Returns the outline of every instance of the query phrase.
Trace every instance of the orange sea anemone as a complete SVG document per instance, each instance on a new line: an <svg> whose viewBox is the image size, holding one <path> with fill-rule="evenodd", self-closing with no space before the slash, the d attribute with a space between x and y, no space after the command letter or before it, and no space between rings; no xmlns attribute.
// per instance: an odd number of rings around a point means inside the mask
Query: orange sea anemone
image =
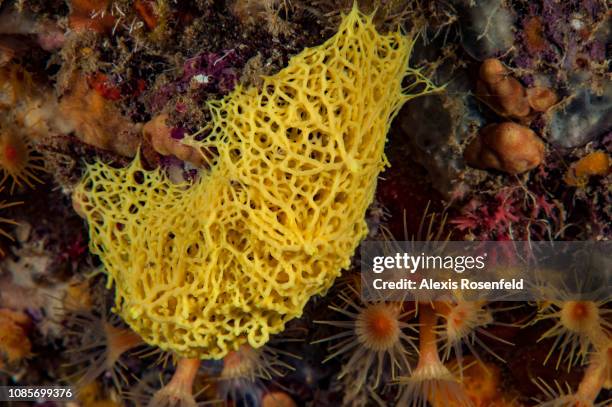
<svg viewBox="0 0 612 407"><path fill-rule="evenodd" d="M254 404L259 405L265 389L264 383L283 376L294 368L280 358L284 356L297 357L293 354L279 350L269 344L257 349L245 344L236 351L229 352L223 359L223 368L218 379L218 390L220 398L226 402L230 400L236 403Z"/></svg>
<svg viewBox="0 0 612 407"><path fill-rule="evenodd" d="M323 321L315 322L339 328L343 331L317 342L334 341L330 349L330 354L326 361L339 355L345 359L338 378L345 383L344 404L350 404L362 397L364 391L377 389L383 381L383 377L387 371L391 376L386 379L394 379L411 371L409 357L418 351L412 337L408 335L408 331L417 332L416 326L405 321L415 310L404 310L401 303L387 302L365 302L354 300L345 293L338 294L344 304L339 307L329 306L333 310L344 316L343 320ZM354 292L354 297L359 297L355 289L350 287Z"/></svg>
<svg viewBox="0 0 612 407"><path fill-rule="evenodd" d="M37 177L36 172L45 170L41 158L34 155L32 147L28 141L23 138L20 134L12 129L8 126L0 128L0 169L3 173L1 183L3 183L10 177L12 181L10 192L13 193L16 186L21 187L24 183L32 189L35 182L42 183L41 179Z"/></svg>
<svg viewBox="0 0 612 407"><path fill-rule="evenodd" d="M443 322L437 326L443 359L448 361L452 352L454 352L462 376L464 367L463 358L463 347L466 346L474 357L484 366L482 361L476 349L476 344L504 364L505 360L498 355L478 336L480 335L513 347L513 344L493 334L486 329L493 325L505 325L494 321L493 312L487 305L486 301L468 301L458 298L454 301L447 303L439 303L441 311L439 315ZM494 310L498 312L515 309L515 307Z"/></svg>
<svg viewBox="0 0 612 407"><path fill-rule="evenodd" d="M198 405L193 392L193 386L201 361L200 359L188 359L186 358L178 360L175 372L171 380L154 394L148 405L154 407L172 406L195 407Z"/></svg>
<svg viewBox="0 0 612 407"><path fill-rule="evenodd" d="M115 315L109 316L104 312L100 315L91 311L74 311L67 314L66 320L67 334L65 339L73 347L67 352L68 360L66 367L70 370L72 380L81 388L92 382L105 373L110 373L114 385L117 389L121 389L123 384L128 381L125 371L125 366L121 361L122 356L145 344L139 336L129 328L120 326L119 318Z"/></svg>
<svg viewBox="0 0 612 407"><path fill-rule="evenodd" d="M417 365L410 376L399 378L400 391L397 406L426 406L428 402L436 405L471 406L472 404L468 397L459 380L442 362L439 356L436 331L438 316L436 312L430 304L420 303L419 308L419 360Z"/></svg>
<svg viewBox="0 0 612 407"><path fill-rule="evenodd" d="M612 310L606 308L608 300L592 301L554 301L547 306L541 308L534 322L549 319L555 320L555 324L541 336L540 341L549 338L556 338L544 362L546 364L557 348L559 351L556 366L557 370L563 361L567 362L568 371L574 364L584 364L587 360L589 354L593 348L601 347L601 343L606 343L612 333L612 325L609 321Z"/></svg>

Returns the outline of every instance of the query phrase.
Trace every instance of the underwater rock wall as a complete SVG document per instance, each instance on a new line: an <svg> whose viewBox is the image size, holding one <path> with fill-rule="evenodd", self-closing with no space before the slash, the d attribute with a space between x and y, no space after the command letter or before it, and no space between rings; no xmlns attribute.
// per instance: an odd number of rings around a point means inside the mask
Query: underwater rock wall
<svg viewBox="0 0 612 407"><path fill-rule="evenodd" d="M604 0L555 1L267 0L25 0L0 2L0 385L66 385L76 389L75 403L85 406L197 405L201 403L242 406L501 405L605 405L610 397L610 293L595 301L548 301L512 303L462 300L459 296L442 302L369 301L362 297L360 241L426 240L509 241L608 241L612 236L612 136L610 100L610 8Z"/></svg>

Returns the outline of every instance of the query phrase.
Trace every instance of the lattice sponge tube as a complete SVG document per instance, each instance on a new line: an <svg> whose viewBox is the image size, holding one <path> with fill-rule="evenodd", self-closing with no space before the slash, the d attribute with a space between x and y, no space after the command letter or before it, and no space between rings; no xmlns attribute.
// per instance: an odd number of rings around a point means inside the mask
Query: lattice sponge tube
<svg viewBox="0 0 612 407"><path fill-rule="evenodd" d="M211 168L193 184L173 185L160 170L143 171L138 158L127 168L115 169L98 162L90 166L76 193L89 224L92 252L100 256L115 290L116 310L147 342L185 357L220 358L245 342L259 348L289 320L300 315L310 296L325 293L342 270L348 267L354 251L367 232L364 214L374 195L377 177L385 166L384 145L390 122L404 101L437 89L419 71L407 67L413 40L399 32L383 35L377 33L371 19L354 8L343 20L336 35L318 47L307 49L291 59L287 67L275 75L265 78L261 88L238 87L224 99L209 104L214 116L204 140L191 136L186 143L207 151L212 146L218 154ZM404 79L412 83L408 89L401 86Z"/></svg>

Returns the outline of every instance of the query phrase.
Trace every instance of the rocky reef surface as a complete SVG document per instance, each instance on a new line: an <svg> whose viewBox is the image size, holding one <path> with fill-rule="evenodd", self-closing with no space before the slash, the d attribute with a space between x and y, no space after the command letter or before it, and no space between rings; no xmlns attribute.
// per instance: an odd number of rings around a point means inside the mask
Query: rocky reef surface
<svg viewBox="0 0 612 407"><path fill-rule="evenodd" d="M123 169L138 155L145 170L161 169L173 183L195 182L215 164L215 148L203 152L182 141L207 134L201 130L213 120L210 101L221 99L238 87L264 87L265 79L287 66L291 57L332 37L353 6L353 0L0 0L0 212L0 385L72 385L79 393L72 402L39 402L43 405L123 406L200 405L272 406L405 405L463 406L602 405L609 401L612 321L608 295L600 301L516 303L454 302L446 304L370 303L360 297L359 255L325 295L311 298L300 317L292 320L262 348L243 345L220 360L186 359L148 345L113 312L113 294L99 258L90 253L88 225L82 217L84 201L75 192L89 162L99 161ZM399 28L417 38L409 64L444 90L407 102L393 120L384 150L390 165L379 177L375 198L366 213L369 240L410 239L501 241L609 241L612 237L612 151L611 12L606 0L452 0L429 2L406 0L359 0L354 5L371 15L379 33L395 32ZM463 326L463 341L444 347L452 317ZM439 232L423 234L423 225Z"/></svg>

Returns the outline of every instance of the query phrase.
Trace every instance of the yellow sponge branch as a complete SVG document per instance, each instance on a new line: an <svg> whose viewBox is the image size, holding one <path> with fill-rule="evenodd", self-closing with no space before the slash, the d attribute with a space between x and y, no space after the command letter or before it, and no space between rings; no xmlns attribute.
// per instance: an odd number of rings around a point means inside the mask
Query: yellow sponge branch
<svg viewBox="0 0 612 407"><path fill-rule="evenodd" d="M264 79L261 88L238 87L224 99L210 103L213 118L204 141L191 137L185 142L206 152L213 146L218 154L211 169L192 185L173 185L160 170L144 171L138 159L125 169L114 169L101 163L90 165L76 195L90 225L91 250L100 257L116 290L116 310L146 342L188 358L220 358L247 342L255 348L265 345L270 335L282 331L287 320L300 316L309 297L326 292L340 273L349 266L354 251L366 234L365 211L374 198L377 178L385 166L384 145L391 120L410 95L405 89L417 89L420 95L437 89L418 71L407 67L413 40L398 32L385 35L377 34L372 19L354 8L343 20L336 35L318 47L308 49L291 59L286 69ZM404 85L410 80L417 83L415 88Z"/></svg>

